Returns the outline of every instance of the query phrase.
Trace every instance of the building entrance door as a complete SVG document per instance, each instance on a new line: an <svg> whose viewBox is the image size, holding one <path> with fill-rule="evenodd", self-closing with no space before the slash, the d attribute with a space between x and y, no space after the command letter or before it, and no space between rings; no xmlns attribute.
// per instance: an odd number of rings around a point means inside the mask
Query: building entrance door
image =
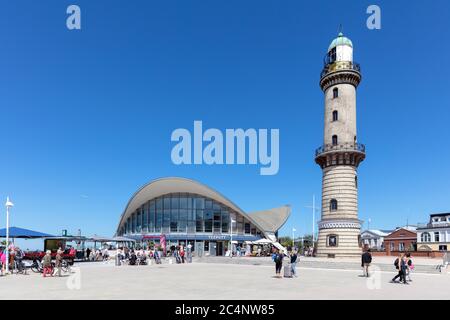
<svg viewBox="0 0 450 320"><path fill-rule="evenodd" d="M217 250L217 243L218 242L213 241L209 242L209 250L210 256L216 256Z"/></svg>
<svg viewBox="0 0 450 320"><path fill-rule="evenodd" d="M220 241L216 242L216 256L222 256L223 254L223 249L224 245L223 241Z"/></svg>

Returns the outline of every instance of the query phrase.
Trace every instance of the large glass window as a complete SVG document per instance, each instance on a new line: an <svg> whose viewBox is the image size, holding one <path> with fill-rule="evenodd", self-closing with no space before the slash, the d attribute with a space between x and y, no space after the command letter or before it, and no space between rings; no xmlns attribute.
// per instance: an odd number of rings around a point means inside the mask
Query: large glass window
<svg viewBox="0 0 450 320"><path fill-rule="evenodd" d="M155 232L155 223L156 207L155 202L156 201L152 200L149 205L149 227L148 231L151 232Z"/></svg>
<svg viewBox="0 0 450 320"><path fill-rule="evenodd" d="M196 232L202 232L204 231L203 224L203 210L196 210Z"/></svg>
<svg viewBox="0 0 450 320"><path fill-rule="evenodd" d="M186 233L187 231L188 212L188 209L180 209L179 214L179 232L181 232ZM185 199L187 199L186 197ZM186 203L187 205L187 202Z"/></svg>
<svg viewBox="0 0 450 320"><path fill-rule="evenodd" d="M178 232L178 220L179 222L178 216L179 210L177 209L171 209L170 222L170 231L173 232Z"/></svg>
<svg viewBox="0 0 450 320"><path fill-rule="evenodd" d="M440 240L440 233L438 232L434 232L434 240L435 242L439 242Z"/></svg>
<svg viewBox="0 0 450 320"><path fill-rule="evenodd" d="M197 197L196 199L195 197L195 209L205 209L205 199L201 197Z"/></svg>
<svg viewBox="0 0 450 320"><path fill-rule="evenodd" d="M185 193L175 193L161 196L151 200L144 204L128 217L121 228L119 232L128 233L174 233L178 232L183 233L205 233L227 234L231 231L230 226L231 215L233 215L235 222L233 226L233 234L251 234L256 235L261 232L241 215L231 211L229 208L216 201L198 195Z"/></svg>
<svg viewBox="0 0 450 320"><path fill-rule="evenodd" d="M132 233L135 233L136 231L136 213L133 213L132 216Z"/></svg>
<svg viewBox="0 0 450 320"><path fill-rule="evenodd" d="M138 209L136 217L137 217L136 224L136 232L141 232L141 209Z"/></svg>
<svg viewBox="0 0 450 320"><path fill-rule="evenodd" d="M221 214L222 216L222 233L228 233L229 231L230 216L228 210L225 209L227 208L222 208Z"/></svg>
<svg viewBox="0 0 450 320"><path fill-rule="evenodd" d="M250 223L245 223L245 234L250 234L250 230L251 232L250 227Z"/></svg>
<svg viewBox="0 0 450 320"><path fill-rule="evenodd" d="M180 197L180 209L188 209L188 199L187 195L183 194Z"/></svg>
<svg viewBox="0 0 450 320"><path fill-rule="evenodd" d="M155 232L159 232L158 233L162 231L163 217L163 202L162 198L158 198L156 201L156 221Z"/></svg>
<svg viewBox="0 0 450 320"><path fill-rule="evenodd" d="M244 220L243 216L239 215L238 215L236 220L237 222L237 233L239 234L243 234L244 232Z"/></svg>
<svg viewBox="0 0 450 320"><path fill-rule="evenodd" d="M213 222L213 211L210 209L205 209L204 212L204 232L212 232Z"/></svg>
<svg viewBox="0 0 450 320"><path fill-rule="evenodd" d="M172 195L170 199L171 199L170 204L171 202L171 208L174 209L179 209L179 201L180 199L177 194L173 194L175 195Z"/></svg>
<svg viewBox="0 0 450 320"><path fill-rule="evenodd" d="M216 233L220 233L221 231L221 211L215 211L214 212L214 232ZM218 209L220 210L220 208Z"/></svg>
<svg viewBox="0 0 450 320"><path fill-rule="evenodd" d="M170 207L171 199L169 196L165 196L163 200L163 221L162 232L164 233L168 233L170 230L170 213L171 215Z"/></svg>
<svg viewBox="0 0 450 320"><path fill-rule="evenodd" d="M148 220L149 208L148 203L145 203L143 207L143 218L142 227L142 231L147 232L148 230Z"/></svg>

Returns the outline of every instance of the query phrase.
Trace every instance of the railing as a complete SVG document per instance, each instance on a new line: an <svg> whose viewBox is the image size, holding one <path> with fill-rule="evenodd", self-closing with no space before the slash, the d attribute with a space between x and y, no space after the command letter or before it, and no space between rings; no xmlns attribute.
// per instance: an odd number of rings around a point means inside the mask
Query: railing
<svg viewBox="0 0 450 320"><path fill-rule="evenodd" d="M429 228L435 228L450 227L450 223L446 222L435 222L431 223L419 223L418 222L417 227L422 229Z"/></svg>
<svg viewBox="0 0 450 320"><path fill-rule="evenodd" d="M321 78L325 76L328 72L329 73L341 70L351 70L359 72L361 72L360 64L355 62L345 61L335 61L337 62L325 64L323 69L321 73Z"/></svg>
<svg viewBox="0 0 450 320"><path fill-rule="evenodd" d="M332 151L355 151L363 153L365 153L365 144L355 143L353 144L340 144L336 145L330 144L326 144L318 148L315 153L317 158L320 154L321 154Z"/></svg>

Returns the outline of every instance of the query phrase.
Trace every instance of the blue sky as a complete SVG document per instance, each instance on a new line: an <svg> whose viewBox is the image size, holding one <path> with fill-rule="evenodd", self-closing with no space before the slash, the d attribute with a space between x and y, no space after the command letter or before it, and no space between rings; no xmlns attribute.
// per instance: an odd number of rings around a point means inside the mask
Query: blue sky
<svg viewBox="0 0 450 320"><path fill-rule="evenodd" d="M354 41L355 60L361 63L363 75L357 98L358 140L367 145L367 158L359 169L360 219L372 221L371 227L384 229L427 220L430 212L450 211L450 171L448 164L450 153L448 73L450 3L444 0L434 1L422 6L420 1L375 1L382 9L382 30L366 29L366 9L372 1L270 1L264 0L128 1L35 1L3 2L0 6L0 112L1 116L0 199L10 195L15 204L11 224L57 234L64 228L74 233L112 235L128 199L140 186L153 179L165 176L180 176L197 179L220 191L245 210L251 211L292 204L293 213L280 234L289 234L293 226L301 233L311 233L311 198L314 193L319 204L321 190L321 170L314 162L314 150L321 145L323 137L323 96L318 84L324 53L342 23L346 35ZM178 127L192 129L194 120L202 120L205 128L280 128L280 170L276 176L260 176L258 166L177 166L171 163L171 132ZM82 11L82 31L69 31L65 25L67 5L79 4ZM6 224L2 209L0 227Z"/></svg>

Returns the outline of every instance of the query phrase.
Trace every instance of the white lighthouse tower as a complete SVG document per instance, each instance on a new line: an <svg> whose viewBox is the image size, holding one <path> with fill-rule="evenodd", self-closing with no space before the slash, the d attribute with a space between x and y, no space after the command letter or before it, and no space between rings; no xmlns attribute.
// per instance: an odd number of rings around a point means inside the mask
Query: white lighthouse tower
<svg viewBox="0 0 450 320"><path fill-rule="evenodd" d="M323 257L353 257L361 254L361 249L359 245L361 222L358 218L358 189L357 169L360 163L365 157L365 146L357 142L356 117L356 90L361 80L361 74L359 65L353 61L353 45L351 40L339 33L338 37L332 41L325 56L324 67L321 74L320 85L325 97L324 130L324 141L322 146L316 150L315 162L322 168L323 175L322 182L322 204L321 219L318 224L319 230L317 249L317 255Z"/></svg>

